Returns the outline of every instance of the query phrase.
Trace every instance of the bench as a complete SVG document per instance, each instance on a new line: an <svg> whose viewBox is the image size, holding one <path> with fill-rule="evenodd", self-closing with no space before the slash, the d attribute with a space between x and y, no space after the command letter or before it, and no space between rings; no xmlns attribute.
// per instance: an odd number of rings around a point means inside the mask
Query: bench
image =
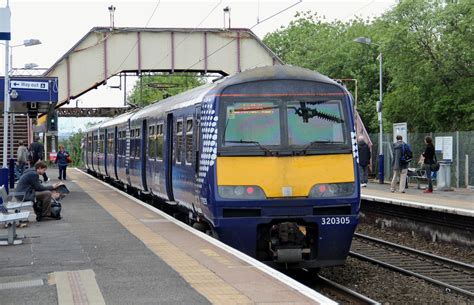
<svg viewBox="0 0 474 305"><path fill-rule="evenodd" d="M11 192L8 195L4 186L0 186L0 196L3 202L4 207L8 210L12 210L16 212L20 212L23 208L34 206L32 201L16 201L12 200L16 197L21 196L23 196L24 199L25 193L23 192L14 193L16 192Z"/></svg>
<svg viewBox="0 0 474 305"><path fill-rule="evenodd" d="M428 180L426 175L426 171L424 169L420 169L410 168L408 170L407 178L410 182L410 179L415 179L417 184L417 189L421 189L420 184L420 182L426 182L426 184ZM436 182L436 172L431 172L431 178L433 183ZM411 175L409 174L412 173Z"/></svg>
<svg viewBox="0 0 474 305"><path fill-rule="evenodd" d="M0 245L4 245L21 244L24 236L20 236L16 234L16 224L22 221L27 221L30 213L29 211L22 212L21 209L33 206L33 202L29 201L24 202L20 201L13 201L14 197L12 196L23 196L24 198L25 193L16 193L12 192L8 195L4 186L0 186L0 197L2 200L3 213L0 213L0 223L4 223L7 225L8 229L7 235L0 235ZM9 212L15 212L13 213L7 213Z"/></svg>
<svg viewBox="0 0 474 305"><path fill-rule="evenodd" d="M8 225L8 230L7 235L0 235L0 245L13 245L22 244L24 236L18 236L16 233L16 223L23 220L27 220L29 216L30 212L26 210L25 212L21 212L9 214L0 213L0 223L4 223Z"/></svg>

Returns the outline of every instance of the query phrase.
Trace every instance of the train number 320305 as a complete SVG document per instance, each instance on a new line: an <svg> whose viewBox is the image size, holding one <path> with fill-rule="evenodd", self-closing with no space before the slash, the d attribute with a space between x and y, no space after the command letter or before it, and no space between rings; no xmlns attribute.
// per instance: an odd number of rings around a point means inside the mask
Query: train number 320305
<svg viewBox="0 0 474 305"><path fill-rule="evenodd" d="M323 217L321 223L321 225L333 225L346 224L350 224L350 217Z"/></svg>

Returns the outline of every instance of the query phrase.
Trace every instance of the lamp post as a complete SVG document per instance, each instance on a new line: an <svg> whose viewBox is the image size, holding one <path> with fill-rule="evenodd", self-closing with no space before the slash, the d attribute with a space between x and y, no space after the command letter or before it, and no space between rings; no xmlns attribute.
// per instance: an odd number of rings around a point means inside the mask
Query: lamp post
<svg viewBox="0 0 474 305"><path fill-rule="evenodd" d="M10 104L10 91L9 89L10 77L13 71L13 48L23 46L27 46L25 47L41 44L41 41L37 39L28 39L19 44L10 46L9 41L5 41L5 64L4 93L5 91L4 100L4 125L3 158L3 167L6 169L7 165L8 137ZM14 155L13 148L13 127L10 133L11 137L11 149L10 153Z"/></svg>
<svg viewBox="0 0 474 305"><path fill-rule="evenodd" d="M382 83L382 71L383 57L382 53L380 49L380 45L373 43L370 38L363 37L359 37L352 40L355 42L367 45L375 45L379 47L379 55L377 58L379 61L379 100L376 109L378 114L379 130L379 173L378 171L379 177L379 183L382 184L384 183L384 164L383 141L383 136L382 113L383 98Z"/></svg>
<svg viewBox="0 0 474 305"><path fill-rule="evenodd" d="M9 53L10 49L9 42L8 39L5 43L5 66L4 89L4 102L3 119L4 117L3 124L4 129L3 136L3 158L2 160L3 168L8 168L7 160L8 138L8 122L9 100Z"/></svg>
<svg viewBox="0 0 474 305"><path fill-rule="evenodd" d="M41 44L42 43L40 40L36 39L26 39L28 40L24 40L23 43L11 46L10 47L10 60L9 58L10 64L10 69L9 74L12 75L13 73L13 48L18 47L25 46L27 47Z"/></svg>

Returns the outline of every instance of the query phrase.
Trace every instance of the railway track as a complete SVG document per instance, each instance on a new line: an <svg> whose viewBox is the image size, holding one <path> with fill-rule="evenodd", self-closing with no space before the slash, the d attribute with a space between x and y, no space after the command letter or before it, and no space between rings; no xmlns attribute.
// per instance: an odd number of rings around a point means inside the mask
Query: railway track
<svg viewBox="0 0 474 305"><path fill-rule="evenodd" d="M392 243L360 234L355 234L351 249L350 256L384 266L393 270L417 277L443 287L448 291L453 291L470 297L474 297L474 266L445 258Z"/></svg>
<svg viewBox="0 0 474 305"><path fill-rule="evenodd" d="M371 299L348 288L344 286L334 282L319 275L317 277L318 285L322 290L326 296L331 297L336 297L339 299L343 299L344 303L351 304L357 304L364 305L368 304L373 305L380 305L381 303Z"/></svg>
<svg viewBox="0 0 474 305"><path fill-rule="evenodd" d="M342 304L367 305L379 305L382 304L366 296L354 291L347 287L332 281L312 271L304 269L291 269L282 271L284 273L288 276L330 298Z"/></svg>

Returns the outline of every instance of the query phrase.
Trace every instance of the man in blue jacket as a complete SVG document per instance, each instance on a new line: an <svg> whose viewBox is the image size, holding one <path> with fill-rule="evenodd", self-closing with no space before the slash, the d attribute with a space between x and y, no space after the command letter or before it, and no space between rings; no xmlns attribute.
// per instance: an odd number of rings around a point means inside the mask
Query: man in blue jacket
<svg viewBox="0 0 474 305"><path fill-rule="evenodd" d="M61 183L57 183L51 186L51 185L46 186L40 183L39 176L45 174L47 169L47 165L42 161L38 161L33 167L26 170L20 178L16 187L15 192L24 192L25 194L23 200L26 201L33 201L33 202L37 200L42 202L42 215L36 215L42 217L47 217L51 216L51 201L52 195L51 191L55 189L61 185Z"/></svg>

